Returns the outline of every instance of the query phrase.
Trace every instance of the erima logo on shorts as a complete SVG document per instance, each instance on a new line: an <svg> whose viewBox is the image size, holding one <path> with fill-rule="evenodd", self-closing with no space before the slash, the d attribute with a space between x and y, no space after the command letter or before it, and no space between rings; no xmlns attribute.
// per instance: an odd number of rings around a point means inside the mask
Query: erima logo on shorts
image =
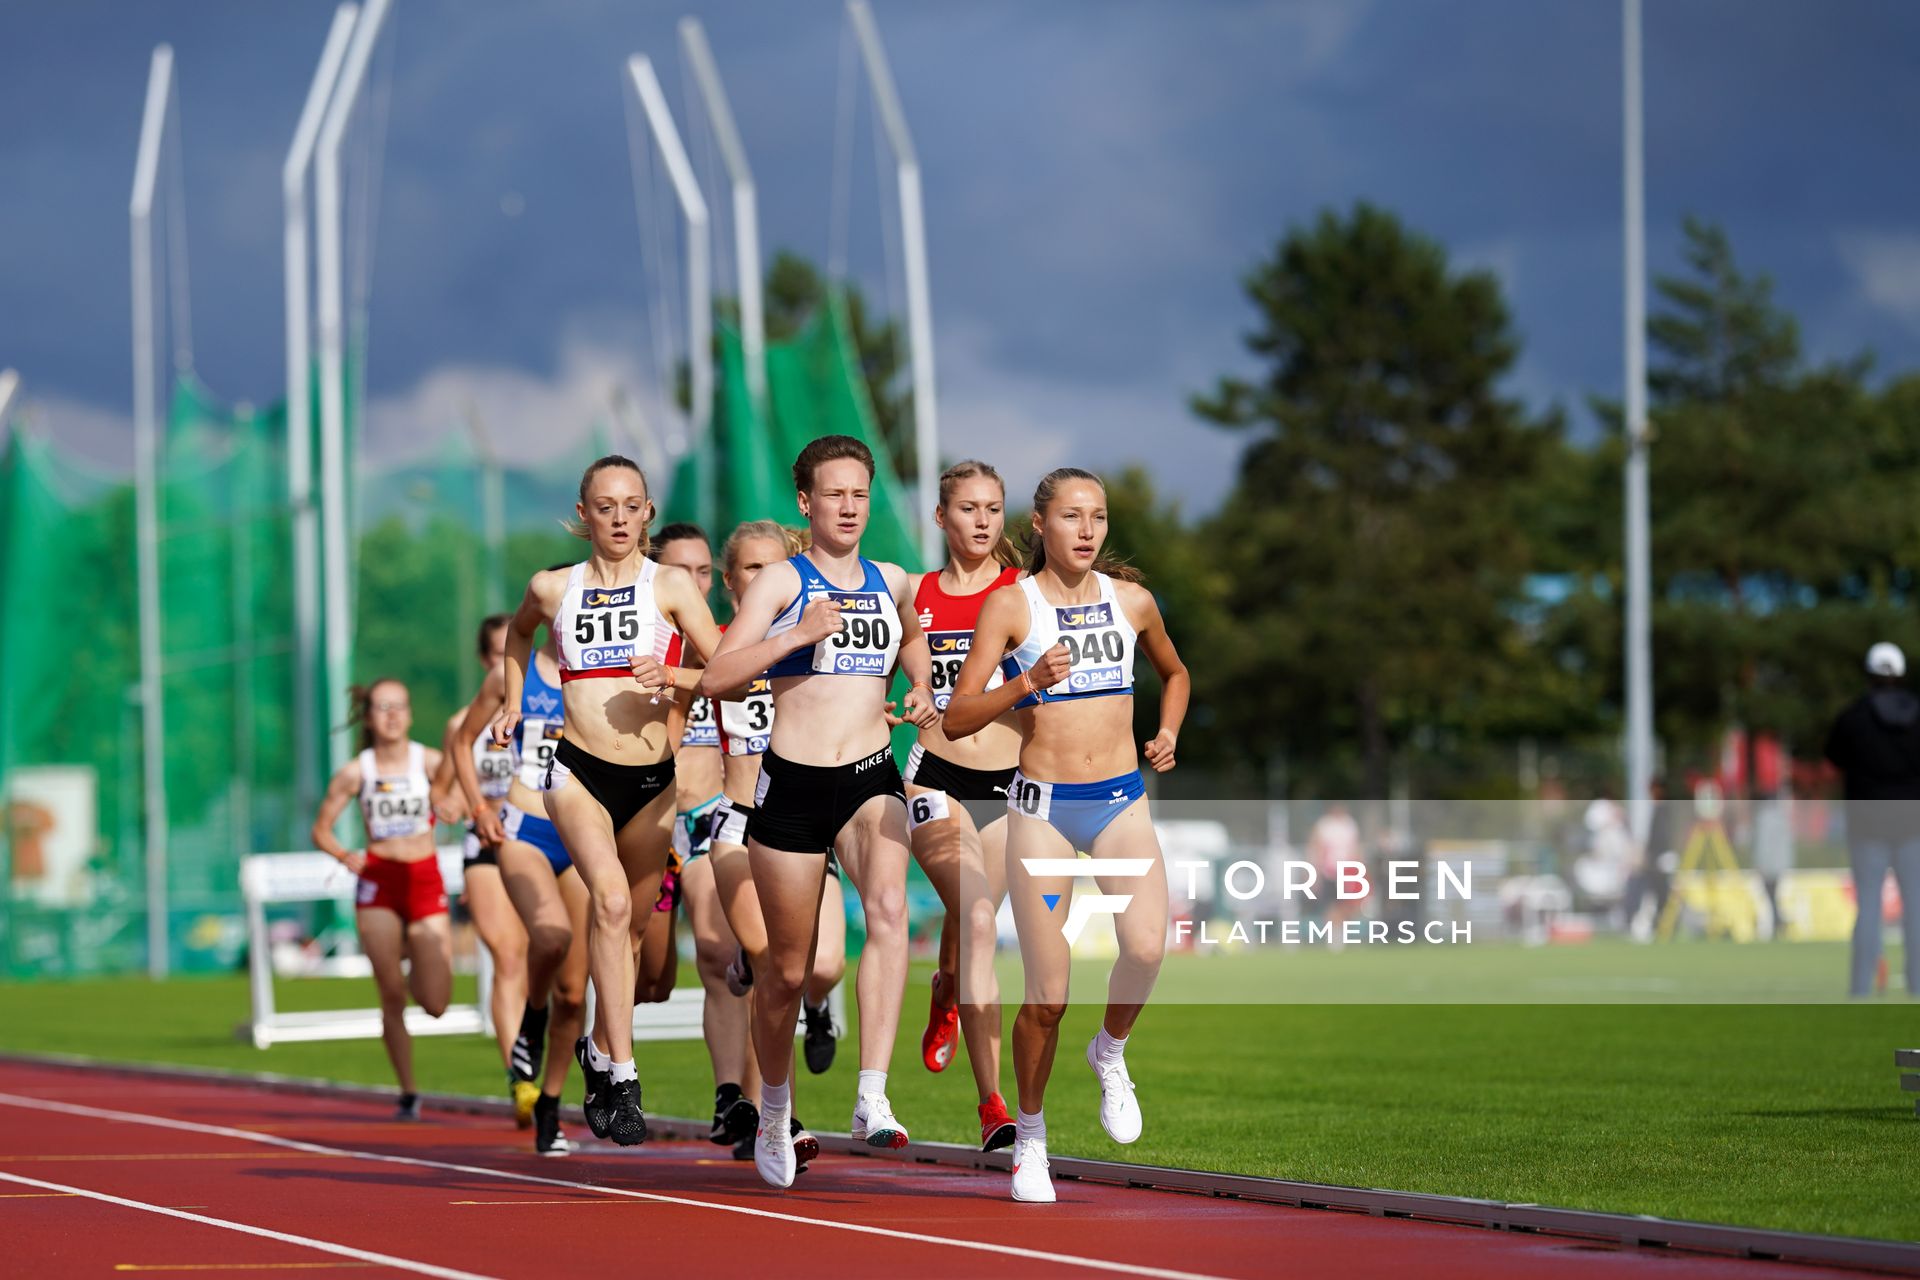
<svg viewBox="0 0 1920 1280"><path fill-rule="evenodd" d="M600 668L619 665L631 665L633 658L633 650L631 646L606 647L585 649L581 653L581 667L586 668Z"/></svg>
<svg viewBox="0 0 1920 1280"><path fill-rule="evenodd" d="M1064 858L1024 858L1020 861L1029 874L1036 877L1105 878L1142 878L1149 874L1153 863L1152 859L1101 859L1068 857ZM1125 911L1131 903L1133 895L1094 893L1074 897L1062 926L1062 932L1070 945L1077 941L1092 918L1097 915L1117 915ZM1061 895L1043 894L1042 899L1050 913L1057 910Z"/></svg>
<svg viewBox="0 0 1920 1280"><path fill-rule="evenodd" d="M1056 608L1058 626L1062 629L1079 629L1112 625L1111 605L1101 602L1092 605Z"/></svg>
<svg viewBox="0 0 1920 1280"><path fill-rule="evenodd" d="M634 601L635 586L631 584L626 587L615 589L587 588L583 590L581 608L607 608L632 605Z"/></svg>
<svg viewBox="0 0 1920 1280"><path fill-rule="evenodd" d="M1068 683L1069 690L1075 693L1122 687L1125 683L1125 671L1118 667L1104 667L1088 670L1077 670L1070 672Z"/></svg>

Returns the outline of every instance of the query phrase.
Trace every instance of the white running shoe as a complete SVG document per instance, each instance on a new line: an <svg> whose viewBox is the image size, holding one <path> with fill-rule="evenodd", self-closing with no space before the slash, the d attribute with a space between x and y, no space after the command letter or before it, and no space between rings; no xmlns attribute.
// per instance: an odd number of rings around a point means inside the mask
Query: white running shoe
<svg viewBox="0 0 1920 1280"><path fill-rule="evenodd" d="M1012 1197L1015 1201L1033 1203L1054 1203L1056 1196L1051 1179L1045 1139L1017 1139L1012 1154Z"/></svg>
<svg viewBox="0 0 1920 1280"><path fill-rule="evenodd" d="M774 1187L784 1189L793 1185L797 1171L795 1153L787 1115L763 1110L754 1146L755 1166L765 1182Z"/></svg>
<svg viewBox="0 0 1920 1280"><path fill-rule="evenodd" d="M1101 1091L1100 1120L1108 1136L1118 1143L1129 1144L1140 1138L1143 1126L1142 1114L1134 1094L1134 1086L1123 1060L1110 1065L1102 1064L1095 1051L1097 1040L1089 1042L1086 1056L1100 1083Z"/></svg>
<svg viewBox="0 0 1920 1280"><path fill-rule="evenodd" d="M851 1137L872 1147L884 1149L898 1149L908 1144L909 1136L903 1125L894 1117L887 1099L883 1094L871 1093L861 1096L853 1113L851 1124Z"/></svg>

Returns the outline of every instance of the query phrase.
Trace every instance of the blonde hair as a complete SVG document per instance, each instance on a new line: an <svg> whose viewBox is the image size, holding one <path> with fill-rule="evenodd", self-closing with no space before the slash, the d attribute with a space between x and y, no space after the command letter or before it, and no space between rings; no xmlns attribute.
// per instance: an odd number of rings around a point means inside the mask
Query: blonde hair
<svg viewBox="0 0 1920 1280"><path fill-rule="evenodd" d="M581 475L577 499L584 507L591 481L600 471L616 468L630 469L639 477L650 508L652 506L650 485L643 470L637 463L622 455L606 455L592 462ZM560 522L568 533L584 541L591 541L590 529L584 520L576 516ZM647 520L643 523L639 539L639 550L644 557L651 554L651 540L647 528L654 514L650 512Z"/></svg>
<svg viewBox="0 0 1920 1280"><path fill-rule="evenodd" d="M724 574L729 576L734 573L739 552L746 541L757 538L774 540L785 548L788 556L798 554L802 547L797 546L793 531L772 520L764 519L741 523L729 535L724 545L721 558Z"/></svg>
<svg viewBox="0 0 1920 1280"><path fill-rule="evenodd" d="M1060 486L1069 481L1082 480L1092 482L1105 493L1104 483L1095 474L1079 468L1063 467L1052 471L1042 478L1034 493L1033 512L1043 519ZM1143 581L1143 574L1131 565L1103 554L1096 557L1093 570L1120 581L1139 583ZM1038 531L1029 529L1026 539L1027 551L1027 567L1031 575L1037 576L1045 566L1044 539Z"/></svg>
<svg viewBox="0 0 1920 1280"><path fill-rule="evenodd" d="M949 466L939 477L938 488L939 507L944 509L951 500L961 481L974 478L985 478L996 484L1001 490L1003 505L1006 491L1004 480L990 464L980 460L968 459ZM1023 557L1019 548L1006 533L1003 525L1002 533L990 553L991 557L1004 567L1020 567L1023 563Z"/></svg>

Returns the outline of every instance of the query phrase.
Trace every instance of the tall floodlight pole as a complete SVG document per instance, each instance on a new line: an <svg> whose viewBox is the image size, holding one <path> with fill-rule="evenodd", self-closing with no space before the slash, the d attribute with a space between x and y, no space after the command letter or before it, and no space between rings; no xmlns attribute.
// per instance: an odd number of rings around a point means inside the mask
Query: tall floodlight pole
<svg viewBox="0 0 1920 1280"><path fill-rule="evenodd" d="M1641 0L1623 0L1625 319L1625 429L1628 448L1625 479L1626 567L1626 647L1628 813L1634 839L1644 841L1650 831L1653 740L1647 388L1641 22Z"/></svg>
<svg viewBox="0 0 1920 1280"><path fill-rule="evenodd" d="M920 173L917 157L878 30L866 0L848 0L847 11L859 46L876 111L894 159L900 205L915 425L918 518L911 522L921 529L923 562L935 567L943 558L943 536L927 516L935 503L939 463L930 293Z"/></svg>
<svg viewBox="0 0 1920 1280"><path fill-rule="evenodd" d="M316 802L320 774L315 699L319 665L319 533L312 489L311 368L308 196L307 178L324 113L342 64L358 10L354 3L337 7L283 167L283 249L286 317L287 429L287 481L292 518L293 560L295 776L296 812L307 812Z"/></svg>
<svg viewBox="0 0 1920 1280"><path fill-rule="evenodd" d="M160 625L157 441L161 373L157 349L158 280L156 275L153 206L172 95L173 52L163 43L153 51L130 206L138 620L147 920L148 973L153 980L166 978L169 968L167 857L168 828L166 799Z"/></svg>
<svg viewBox="0 0 1920 1280"><path fill-rule="evenodd" d="M764 410L766 390L765 336L756 188L725 90L701 22L690 16L682 19L678 29L687 61L700 92L727 172L731 191L745 375L749 394L756 408Z"/></svg>
<svg viewBox="0 0 1920 1280"><path fill-rule="evenodd" d="M343 279L344 274L341 154L345 136L377 41L390 8L390 0L371 0L351 33L337 87L325 113L318 138L315 166L317 312L320 389L321 517L327 725L343 726L347 718L347 690L351 672L352 596L347 501ZM328 771L336 770L345 760L344 738L337 729L329 734Z"/></svg>
<svg viewBox="0 0 1920 1280"><path fill-rule="evenodd" d="M710 214L649 58L638 54L631 56L627 65L629 80L642 109L652 140L667 170L685 223L687 242L687 295L692 439L695 443L710 424L714 392L714 379L711 338L711 281ZM703 525L710 524L711 493L701 493L697 503Z"/></svg>

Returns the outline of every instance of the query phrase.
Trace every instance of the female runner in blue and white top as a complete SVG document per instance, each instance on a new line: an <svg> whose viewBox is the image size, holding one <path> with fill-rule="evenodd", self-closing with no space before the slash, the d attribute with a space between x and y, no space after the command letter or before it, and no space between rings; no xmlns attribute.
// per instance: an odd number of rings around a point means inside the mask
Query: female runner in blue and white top
<svg viewBox="0 0 1920 1280"><path fill-rule="evenodd" d="M590 895L587 954L597 1001L593 1031L574 1046L586 1080L584 1114L594 1134L628 1146L645 1141L646 1131L631 1043L637 944L667 867L674 802L673 730L677 730L676 692L694 687L698 671L665 664L678 632L705 658L718 646L719 634L704 599L685 570L648 560L646 531L654 513L642 471L625 457L607 456L590 465L582 477L573 532L591 542L591 557L567 571L551 570L534 575L510 626L504 704L494 722L496 741L507 741L520 717L521 696L536 631L546 625L561 644L561 684L566 730L547 769L546 810Z"/></svg>
<svg viewBox="0 0 1920 1280"><path fill-rule="evenodd" d="M1025 1001L1015 1022L1013 1044L1019 1111L1013 1161L1014 1199L1047 1203L1055 1199L1047 1164L1042 1102L1067 1001L1076 850L1111 866L1113 875L1096 877L1101 893L1132 897L1114 917L1119 953L1110 975L1105 1021L1086 1054L1102 1088L1101 1122L1111 1138L1124 1144L1137 1140L1143 1123L1123 1057L1126 1039L1158 975L1169 917L1166 878L1131 741L1134 650L1143 651L1163 681L1158 733L1143 746L1146 760L1158 773L1170 770L1190 691L1190 679L1168 636L1156 602L1132 570L1099 558L1108 530L1105 490L1095 475L1065 467L1044 477L1034 495L1028 578L994 592L985 603L943 722L948 738L967 737L1017 707L1021 739L1019 768L1009 785L1008 879L1026 974ZM987 689L996 666L1004 671L1005 684Z"/></svg>
<svg viewBox="0 0 1920 1280"><path fill-rule="evenodd" d="M530 1108L537 1154L563 1156L571 1149L560 1127L559 1108L574 1045L584 1024L588 894L547 814L544 797L547 773L564 731L559 650L551 632L527 665L513 738L515 768L500 802L488 802L483 778L465 757L454 757L455 774L472 808L478 839L496 845L499 876L523 930L525 953L525 1004L509 1054L516 1076L539 1084ZM492 742L492 723L507 700L503 636L502 662L492 669L463 716L457 735L482 734ZM568 564L550 567L553 572L570 572Z"/></svg>
<svg viewBox="0 0 1920 1280"><path fill-rule="evenodd" d="M810 550L763 570L748 587L718 653L708 662L701 690L712 697L730 697L764 672L771 677L776 712L747 834L752 878L769 937L766 962L756 966L752 1033L764 1083L755 1161L763 1178L776 1187L791 1186L797 1165L789 1127L793 1039L819 916L828 853L836 853L861 898L868 936L856 985L860 1011L860 1066L851 1136L878 1147L902 1147L908 1139L885 1097L885 1078L897 1031L907 969L906 871L909 857L903 784L891 753L886 693L896 656L912 684L902 703L902 719L924 726L936 716L930 689L931 657L911 603L905 570L861 558L858 545L869 518L874 461L865 444L839 434L813 440L799 455L793 469L800 510L810 522Z"/></svg>

